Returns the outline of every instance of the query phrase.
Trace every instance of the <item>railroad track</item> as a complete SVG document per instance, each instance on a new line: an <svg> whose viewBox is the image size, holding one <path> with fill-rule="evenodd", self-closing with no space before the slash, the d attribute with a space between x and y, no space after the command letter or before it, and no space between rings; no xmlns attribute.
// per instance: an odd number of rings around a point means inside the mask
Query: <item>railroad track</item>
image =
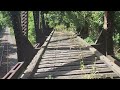
<svg viewBox="0 0 120 90"><path fill-rule="evenodd" d="M115 79L119 79L120 77L120 68L110 60L99 52L94 48L90 46L85 41L78 37L70 34L68 33L64 33L56 32L56 31L50 35L44 44L35 56L31 62L28 66L26 70L22 73L19 78L24 79L29 79L27 78L36 79L104 79L108 78ZM52 36L51 38L50 40L50 36Z"/></svg>
<svg viewBox="0 0 120 90"><path fill-rule="evenodd" d="M8 58L9 52L9 48L8 37L8 33L6 29L2 34L3 34L3 38L1 38L0 49L0 78L1 78L10 70Z"/></svg>
<svg viewBox="0 0 120 90"><path fill-rule="evenodd" d="M3 78L11 69L12 68L16 65L17 61L17 51L16 44L14 36L13 37L10 33L10 30L7 26L6 29L0 33L0 78Z"/></svg>

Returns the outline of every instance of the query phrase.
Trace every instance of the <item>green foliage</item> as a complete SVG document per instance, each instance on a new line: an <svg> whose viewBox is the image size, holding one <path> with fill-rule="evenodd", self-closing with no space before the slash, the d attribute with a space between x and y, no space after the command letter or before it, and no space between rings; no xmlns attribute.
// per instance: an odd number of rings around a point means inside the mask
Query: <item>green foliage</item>
<svg viewBox="0 0 120 90"><path fill-rule="evenodd" d="M90 44L94 44L94 41L89 37L85 38L87 39L83 39Z"/></svg>
<svg viewBox="0 0 120 90"><path fill-rule="evenodd" d="M32 44L35 44L36 42L36 38L35 40L36 37L34 24L33 13L34 12L30 11L28 13L28 38Z"/></svg>
<svg viewBox="0 0 120 90"><path fill-rule="evenodd" d="M118 32L113 38L114 43L115 45L119 45L120 34Z"/></svg>
<svg viewBox="0 0 120 90"><path fill-rule="evenodd" d="M14 32L13 27L10 27L10 34L14 36Z"/></svg>
<svg viewBox="0 0 120 90"><path fill-rule="evenodd" d="M0 11L0 30L2 30L6 27L8 27L6 26L10 27L10 31L13 36L14 34L12 24L11 19L10 21L10 16L8 11ZM32 11L29 11L28 16L29 14L28 19L28 38L32 44L35 44L36 43L35 38L36 37L34 28L34 24L33 15Z"/></svg>
<svg viewBox="0 0 120 90"><path fill-rule="evenodd" d="M53 79L53 78L50 74L47 78L46 76L45 79Z"/></svg>
<svg viewBox="0 0 120 90"><path fill-rule="evenodd" d="M12 25L10 21L10 19L9 12L7 11L0 11L0 30L2 30L7 26L11 27L10 26Z"/></svg>
<svg viewBox="0 0 120 90"><path fill-rule="evenodd" d="M49 22L49 26L52 27L53 27L58 30L67 30L72 31L81 32L82 29L86 29L86 27L88 28L89 36L92 40L93 41L95 42L97 36L99 35L99 27L101 27L101 29L100 30L102 30L102 27L101 26L103 25L103 11L50 11L46 14L45 15L45 19Z"/></svg>
<svg viewBox="0 0 120 90"><path fill-rule="evenodd" d="M85 38L85 42L86 41L91 44L95 43L95 42L97 39L100 33L103 29L103 23L104 11L49 11L46 15L45 13L45 18L49 23L50 27L54 27L57 30L63 31L64 30L73 31L77 33L81 33L79 34L83 33L81 32L87 30L89 35ZM114 41L115 50L116 49L118 49L120 45L120 11L116 11L115 14L115 22L113 23L114 25L115 30L113 39Z"/></svg>

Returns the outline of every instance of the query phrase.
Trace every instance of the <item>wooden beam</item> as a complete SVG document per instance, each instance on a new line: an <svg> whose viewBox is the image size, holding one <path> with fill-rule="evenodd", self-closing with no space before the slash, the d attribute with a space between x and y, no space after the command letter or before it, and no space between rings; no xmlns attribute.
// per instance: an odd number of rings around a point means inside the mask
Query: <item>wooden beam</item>
<svg viewBox="0 0 120 90"><path fill-rule="evenodd" d="M41 47L41 48L35 56L31 62L28 66L27 68L21 76L20 78L23 79L27 79L31 77L35 71L38 65L41 60L43 54L52 36L54 32L54 29L46 40L45 42Z"/></svg>

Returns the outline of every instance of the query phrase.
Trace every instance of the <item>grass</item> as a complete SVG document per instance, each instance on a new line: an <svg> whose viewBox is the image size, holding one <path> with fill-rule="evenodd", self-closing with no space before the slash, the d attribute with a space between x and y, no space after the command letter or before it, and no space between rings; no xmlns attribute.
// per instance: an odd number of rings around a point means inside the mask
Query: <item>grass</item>
<svg viewBox="0 0 120 90"><path fill-rule="evenodd" d="M120 62L120 53L116 53L116 55L115 55L119 60Z"/></svg>
<svg viewBox="0 0 120 90"><path fill-rule="evenodd" d="M94 44L94 42L90 37L86 37L88 38L84 39L87 43L92 44Z"/></svg>
<svg viewBox="0 0 120 90"><path fill-rule="evenodd" d="M97 57L95 57L95 61L93 63L92 68L89 74L86 73L82 75L84 75L83 78L84 79L106 79L107 77L107 76L103 74L102 76L96 77L97 74L99 74L98 68L95 66L96 64ZM81 47L80 49L80 55L79 53L80 59L80 70L83 70L84 72L85 68L84 60L83 53L81 51ZM112 75L110 78L113 79Z"/></svg>
<svg viewBox="0 0 120 90"><path fill-rule="evenodd" d="M100 73L97 71L97 67L95 67L96 57L93 65L92 68L92 69L90 73L91 74L84 74L83 79L94 79L96 74ZM84 53L83 55L81 48L82 46L80 42L79 46L80 54L79 52L80 65L80 70L84 70L83 71L85 70L84 59L84 55L83 57ZM71 42L75 42L75 39L71 37L74 37L71 35L70 38L71 38ZM89 38L85 39L91 43L93 43L93 41ZM99 79L99 78L98 77L98 79Z"/></svg>
<svg viewBox="0 0 120 90"><path fill-rule="evenodd" d="M120 60L120 49L118 45L116 46L114 46L114 52L116 57Z"/></svg>
<svg viewBox="0 0 120 90"><path fill-rule="evenodd" d="M50 74L47 78L46 76L45 79L53 79L53 78Z"/></svg>
<svg viewBox="0 0 120 90"><path fill-rule="evenodd" d="M10 33L13 37L14 35L14 31L12 27L10 27Z"/></svg>
<svg viewBox="0 0 120 90"><path fill-rule="evenodd" d="M92 69L90 73L91 74L85 74L83 78L86 79L96 79L94 78L98 79L101 77L96 78L95 75L99 73L97 70L97 67L95 67L95 61L93 67L92 65Z"/></svg>
<svg viewBox="0 0 120 90"><path fill-rule="evenodd" d="M92 67L92 69L90 73L91 74L84 74L83 79L95 79L95 75L99 73L97 70L97 67L95 67L96 58L95 57L95 61ZM80 69L82 70L86 69L85 68L84 62L83 57L80 62ZM99 78L100 77L96 78L99 79Z"/></svg>
<svg viewBox="0 0 120 90"><path fill-rule="evenodd" d="M56 31L67 32L71 33L69 32L75 32L75 27L66 28L66 26L65 26L61 24L62 25L57 25L55 28Z"/></svg>

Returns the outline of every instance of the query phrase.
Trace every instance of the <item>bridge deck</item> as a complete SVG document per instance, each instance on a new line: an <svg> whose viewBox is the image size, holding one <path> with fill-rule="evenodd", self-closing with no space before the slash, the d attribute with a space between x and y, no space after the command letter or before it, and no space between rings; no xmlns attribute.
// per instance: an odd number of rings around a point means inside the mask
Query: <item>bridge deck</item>
<svg viewBox="0 0 120 90"><path fill-rule="evenodd" d="M83 46L77 39L77 38L73 36L69 33L65 33L55 32L52 37L49 44L48 45L37 68L37 69L32 78L37 79L53 78L54 79L79 79L96 78L119 78L117 74L112 71L103 61L96 57L96 55L91 52L88 47Z"/></svg>

